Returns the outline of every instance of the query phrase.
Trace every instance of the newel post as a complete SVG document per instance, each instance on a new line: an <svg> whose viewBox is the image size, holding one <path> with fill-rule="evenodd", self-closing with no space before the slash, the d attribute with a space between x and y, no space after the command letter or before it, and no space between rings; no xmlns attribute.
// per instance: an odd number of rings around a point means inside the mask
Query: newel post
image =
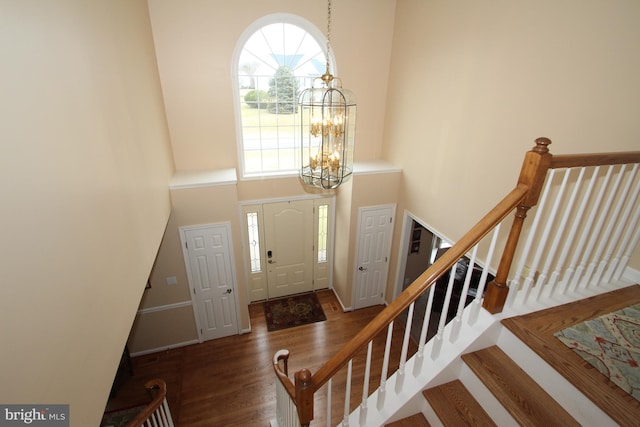
<svg viewBox="0 0 640 427"><path fill-rule="evenodd" d="M314 394L312 376L311 372L307 369L302 369L294 374L295 385L296 403L297 406L299 419L302 426L308 426L313 418L314 406Z"/></svg>
<svg viewBox="0 0 640 427"><path fill-rule="evenodd" d="M518 185L526 185L528 189L527 193L517 207L513 224L509 233L495 279L488 284L483 303L483 307L492 314L498 313L502 311L509 291L507 281L509 273L525 218L529 209L537 204L551 161L552 156L549 152L548 146L552 142L547 138L539 138L535 140L536 146L526 154L518 180Z"/></svg>

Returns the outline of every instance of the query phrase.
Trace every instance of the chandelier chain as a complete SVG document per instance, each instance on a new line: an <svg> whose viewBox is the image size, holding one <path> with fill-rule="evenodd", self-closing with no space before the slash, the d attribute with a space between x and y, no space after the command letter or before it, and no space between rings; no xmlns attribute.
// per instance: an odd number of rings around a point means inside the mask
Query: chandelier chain
<svg viewBox="0 0 640 427"><path fill-rule="evenodd" d="M330 65L330 49L331 27L331 0L328 0L327 5L327 43L326 68L326 72L329 73Z"/></svg>

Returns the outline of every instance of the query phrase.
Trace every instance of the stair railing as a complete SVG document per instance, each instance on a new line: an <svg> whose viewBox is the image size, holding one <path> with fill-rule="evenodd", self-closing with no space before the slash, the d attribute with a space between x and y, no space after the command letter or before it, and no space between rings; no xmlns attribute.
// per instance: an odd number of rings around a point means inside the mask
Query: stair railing
<svg viewBox="0 0 640 427"><path fill-rule="evenodd" d="M553 157L548 150L549 138L537 138L535 148L526 153L517 185L467 233L450 248L338 352L313 374L307 369L296 371L293 383L288 376L289 351L281 350L274 357L273 363L278 385L278 427L308 426L314 416L314 396L323 386L327 385L327 426L331 425L332 395L332 380L339 371L346 369L347 383L335 392L344 393L344 417L340 425L347 427L349 422L352 373L355 357L366 350L364 358L364 379L362 387L362 402L359 406L359 423L366 426L373 339L386 331L383 361L377 391L377 410L383 409L388 392L387 383L394 323L399 316L406 312L405 328L395 378L395 394L402 393L408 364L411 328L416 300L426 294L428 299L417 349L412 360L414 378L423 368L423 362L430 356L434 361L439 356L444 340L444 330L447 322L454 322L449 331L449 340L454 343L459 337L464 311L468 324L473 324L478 318L481 306L491 313L501 312L509 294L509 272L515 257L527 212L539 202L543 189L549 189L547 174L550 169L569 167L577 163L588 166L599 163L615 165L640 162L640 152L614 154ZM460 259L468 260L468 266L483 265L481 278L471 304L466 297L473 268L467 268L463 287L453 319L449 319L452 291ZM494 279L484 288L502 222L515 209L515 214ZM449 277L439 317L433 318L435 285L449 271ZM633 237L627 242L623 257L628 255L638 242L638 233L629 232ZM426 343L430 340L431 354L426 354ZM626 177L628 182L638 179ZM637 164L632 171L635 177Z"/></svg>
<svg viewBox="0 0 640 427"><path fill-rule="evenodd" d="M174 425L166 398L166 383L160 379L155 379L147 382L145 386L152 399L150 403L132 420L128 423L126 427L174 427Z"/></svg>
<svg viewBox="0 0 640 427"><path fill-rule="evenodd" d="M640 238L640 152L553 156L546 171L544 185L532 222L518 254L518 265L511 277L506 305L511 308L539 303L542 298L562 298L591 289L603 288L621 280L629 259ZM505 286L503 281L495 285Z"/></svg>

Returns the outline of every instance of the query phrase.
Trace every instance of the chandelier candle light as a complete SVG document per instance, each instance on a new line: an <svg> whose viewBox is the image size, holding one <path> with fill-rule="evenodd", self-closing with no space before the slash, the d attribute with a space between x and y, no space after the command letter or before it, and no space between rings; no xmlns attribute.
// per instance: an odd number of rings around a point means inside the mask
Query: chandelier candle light
<svg viewBox="0 0 640 427"><path fill-rule="evenodd" d="M325 189L332 189L337 187L350 177L353 171L353 152L355 133L356 104L354 95L350 90L342 88L342 80L330 73L330 39L331 17L331 0L328 0L326 69L325 74L315 79L311 88L306 89L300 94L299 105L301 112L301 140L302 166L299 174L303 183L308 186Z"/></svg>

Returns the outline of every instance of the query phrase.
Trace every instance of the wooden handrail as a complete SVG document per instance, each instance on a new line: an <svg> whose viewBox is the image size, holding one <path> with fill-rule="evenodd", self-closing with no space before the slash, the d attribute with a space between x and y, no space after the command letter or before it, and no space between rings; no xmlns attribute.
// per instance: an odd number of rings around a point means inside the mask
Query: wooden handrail
<svg viewBox="0 0 640 427"><path fill-rule="evenodd" d="M551 161L550 168L554 169L580 167L611 165L635 163L640 163L640 151L634 151L630 152L610 153L571 155L554 155Z"/></svg>
<svg viewBox="0 0 640 427"><path fill-rule="evenodd" d="M552 142L546 138L537 138L535 147L526 154L518 181L528 186L530 190L527 196L517 208L513 224L503 251L501 260L494 280L488 284L483 302L483 307L492 314L502 311L509 291L507 281L519 239L528 210L537 204L549 169L581 167L604 165L613 165L640 162L640 152L630 152L566 155L553 156L549 153L548 146Z"/></svg>
<svg viewBox="0 0 640 427"><path fill-rule="evenodd" d="M145 383L145 387L152 397L152 401L132 420L125 427L141 427L149 417L162 405L164 400L166 397L166 382L160 379L154 379Z"/></svg>
<svg viewBox="0 0 640 427"><path fill-rule="evenodd" d="M280 379L291 399L295 401L295 397L296 391L295 387L292 382L288 378L288 359L290 354L288 350L280 350L276 352L273 358L273 365L276 376ZM283 369L280 368L280 361L284 362L283 363Z"/></svg>

